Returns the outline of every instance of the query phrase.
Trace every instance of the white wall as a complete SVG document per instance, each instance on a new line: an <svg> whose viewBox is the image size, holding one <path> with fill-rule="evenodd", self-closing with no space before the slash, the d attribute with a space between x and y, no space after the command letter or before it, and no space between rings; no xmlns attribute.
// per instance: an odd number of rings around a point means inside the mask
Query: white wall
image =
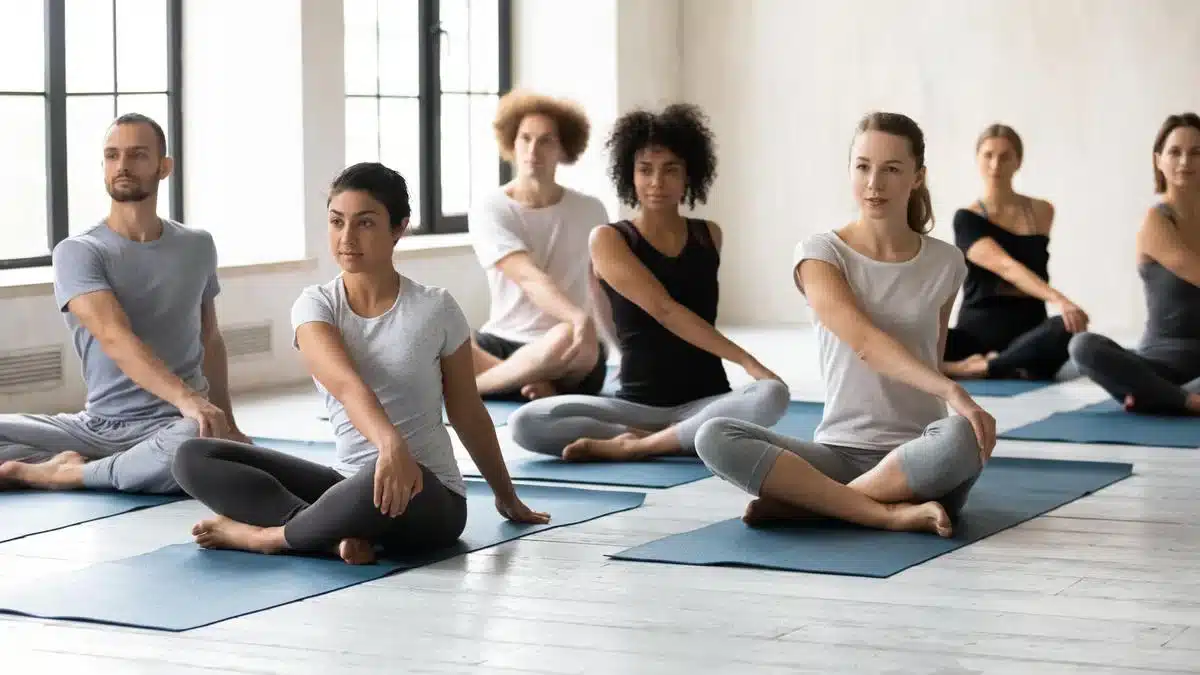
<svg viewBox="0 0 1200 675"><path fill-rule="evenodd" d="M938 222L935 235L951 240L952 211L974 199L980 190L973 154L975 136L988 124L999 120L1017 128L1028 151L1017 189L1055 202L1058 212L1051 251L1051 280L1089 311L1099 330L1138 330L1144 314L1131 246L1141 217L1153 199L1149 157L1154 134L1166 114L1200 108L1200 3L1193 0L996 0L897 2L882 0L688 0L683 3L683 94L709 111L720 146L721 171L707 212L727 227L721 318L736 322L805 321L808 315L789 278L794 243L810 233L839 226L854 217L845 164L854 124L867 110L884 109L908 113L926 129L930 180Z"/></svg>

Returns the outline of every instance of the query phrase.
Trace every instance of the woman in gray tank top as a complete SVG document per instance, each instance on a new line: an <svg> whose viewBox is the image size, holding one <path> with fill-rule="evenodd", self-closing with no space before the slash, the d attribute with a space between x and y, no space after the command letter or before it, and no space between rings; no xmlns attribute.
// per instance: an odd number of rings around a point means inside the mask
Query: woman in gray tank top
<svg viewBox="0 0 1200 675"><path fill-rule="evenodd" d="M860 122L852 149L851 178L861 217L843 229L812 235L797 247L793 277L813 310L825 384L825 410L813 440L790 438L746 422L726 418L707 421L696 434L697 453L713 472L755 496L743 519L749 524L818 514L871 527L952 535L954 520L995 445L995 421L957 383L939 371L951 308L967 271L963 255L955 246L925 234L933 213L925 184L924 137L916 123L901 114L873 113ZM947 403L961 415L947 417Z"/></svg>
<svg viewBox="0 0 1200 675"><path fill-rule="evenodd" d="M1128 351L1109 338L1093 333L1081 333L1072 339L1068 350L1082 373L1101 386L1128 411L1172 415L1200 415L1200 116L1194 113L1169 116L1158 132L1153 148L1156 193L1163 197L1146 215L1136 240L1138 271L1143 282L1147 319L1137 351Z"/></svg>

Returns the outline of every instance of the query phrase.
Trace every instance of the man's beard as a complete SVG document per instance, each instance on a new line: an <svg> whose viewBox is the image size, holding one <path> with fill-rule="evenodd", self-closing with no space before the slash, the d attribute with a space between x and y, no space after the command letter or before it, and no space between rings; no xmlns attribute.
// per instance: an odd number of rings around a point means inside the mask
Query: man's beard
<svg viewBox="0 0 1200 675"><path fill-rule="evenodd" d="M109 185L107 190L109 194L114 201L123 203L143 201L150 197L153 193L145 189L139 183L133 183L119 187L115 185Z"/></svg>

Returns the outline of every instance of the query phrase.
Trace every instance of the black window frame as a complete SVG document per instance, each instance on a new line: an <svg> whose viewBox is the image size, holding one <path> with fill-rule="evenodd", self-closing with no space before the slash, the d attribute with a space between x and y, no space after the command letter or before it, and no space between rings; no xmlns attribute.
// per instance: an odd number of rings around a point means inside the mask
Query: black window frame
<svg viewBox="0 0 1200 675"><path fill-rule="evenodd" d="M52 265L51 252L57 244L69 236L68 165L67 99L72 96L111 95L106 92L66 93L65 0L44 0L45 60L45 83L43 92L0 92L2 96L41 96L45 102L45 135L47 190L47 230L48 250L45 255L26 258L0 258L0 270L45 267ZM109 0L113 8L114 54L113 58L114 80L113 96L142 94L167 95L169 120L157 120L167 128L169 154L173 157L174 165L170 187L170 219L183 221L184 181L182 106L183 53L182 0L166 0L167 36L167 91L121 91L117 79L116 45L118 37L115 0Z"/></svg>
<svg viewBox="0 0 1200 675"><path fill-rule="evenodd" d="M440 20L440 0L418 0L419 62L418 100L419 114L419 177L420 229L409 229L409 234L418 235L466 233L468 229L466 213L442 214L441 144L441 100L443 93L459 93L442 91L440 70L443 29ZM498 64L497 94L501 96L512 90L512 0L497 0ZM402 96L386 95L377 91L373 94L344 93L344 99L374 99L407 98ZM512 176L510 164L498 158L500 184L507 182Z"/></svg>

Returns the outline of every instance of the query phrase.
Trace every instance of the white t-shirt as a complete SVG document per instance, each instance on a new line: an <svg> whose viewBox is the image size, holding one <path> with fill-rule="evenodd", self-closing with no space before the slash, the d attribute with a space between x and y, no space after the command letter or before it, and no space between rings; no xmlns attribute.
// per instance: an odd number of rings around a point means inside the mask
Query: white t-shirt
<svg viewBox="0 0 1200 675"><path fill-rule="evenodd" d="M441 358L450 355L470 337L470 327L460 307L447 290L423 285L402 276L400 292L394 305L382 315L368 319L355 314L348 303L341 275L330 282L305 288L292 307L293 332L307 322L324 322L337 327L360 377L375 394L393 425L402 434L414 459L435 474L446 487L463 496L466 488L455 458L452 443L442 419L443 396ZM351 422L343 405L314 378L318 391L322 392L336 438L338 463L333 468L350 477L364 465L377 459L378 452Z"/></svg>
<svg viewBox="0 0 1200 675"><path fill-rule="evenodd" d="M591 311L589 235L592 229L609 221L606 211L600 200L565 187L559 203L543 208L528 208L511 199L501 188L490 193L471 209L468 221L474 250L487 275L490 292L490 315L480 330L511 341L526 343L539 338L559 322L556 318L544 312L527 297L522 289L495 266L498 261L514 252L525 251L537 267L544 271L571 302L586 311Z"/></svg>
<svg viewBox="0 0 1200 675"><path fill-rule="evenodd" d="M967 272L963 254L955 246L929 236L922 236L919 253L907 262L880 262L855 251L832 232L823 232L805 239L795 249L794 266L808 259L826 261L841 270L862 309L874 325L895 339L923 363L936 370L939 365L938 343L941 308L957 295ZM928 425L948 415L945 403L937 397L876 373L849 346L813 317L819 343L821 369L826 389L824 416L813 437L816 442L885 452L920 436Z"/></svg>

